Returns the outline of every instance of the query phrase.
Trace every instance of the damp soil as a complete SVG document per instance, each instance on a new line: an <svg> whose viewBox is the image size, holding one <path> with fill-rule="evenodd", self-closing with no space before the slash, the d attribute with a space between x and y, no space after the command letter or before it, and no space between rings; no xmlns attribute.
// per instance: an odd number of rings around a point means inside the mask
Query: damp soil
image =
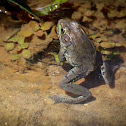
<svg viewBox="0 0 126 126"><path fill-rule="evenodd" d="M124 65L119 68L115 74L115 88L111 89L108 85L103 82L100 85L99 82L95 82L95 86L93 86L94 81L93 80L89 89L91 91L94 98L85 103L79 104L66 104L62 103L58 104L54 104L54 103L49 97L53 95L60 94L65 95L65 92L61 89L60 89L58 85L60 81L66 72L62 67L63 66L58 66L54 64L50 65L45 64L45 69L38 68L34 70L28 70L24 72L19 72L8 66L6 66L1 63L0 66L0 120L0 126L5 126L3 125L12 126L95 126L93 125L102 126L125 126L126 124L126 79L126 72L125 61ZM81 79L77 84L84 83L85 79ZM126 55L123 55L124 59L126 59ZM51 59L44 59L48 61ZM39 65L43 65L40 62Z"/></svg>
<svg viewBox="0 0 126 126"><path fill-rule="evenodd" d="M56 54L59 50L59 44L55 45L51 42L49 44L50 47L47 46L47 49L43 50L46 52L39 53L39 60L34 58L34 62L28 61L22 59L18 62L19 61L11 61L9 53L4 49L3 45L3 41L7 40L10 36L18 30L17 28L13 28L9 29L10 24L12 28L12 21L11 23L7 22L10 20L6 19L7 23L4 21L4 26L0 23L0 77L0 126L126 126L126 52L126 48L120 48L120 57L123 62L115 72L114 77L114 88L110 88L109 85L105 84L103 80L96 77L99 77L98 72L94 72L88 76L89 82L83 78L75 84L80 84L88 88L92 94L93 97L84 103L78 104L68 104L62 103L58 104L54 104L54 101L50 99L51 96L59 94L68 96L69 94L59 88L59 83L62 78L68 71L69 67L65 66L58 66L54 58L54 51ZM125 37L125 31L123 28L125 23L125 17L121 18L124 22L120 24L117 28L121 26L122 31L124 30L123 34ZM73 19L79 18L75 12L76 15L73 15ZM118 21L113 23L112 20L113 25L109 28L113 28ZM124 47L126 47L126 40L123 44ZM37 49L42 47L38 46L37 45ZM95 23L99 27L99 23ZM115 40L120 36L116 36ZM120 60L117 57L116 61ZM6 18L4 16L1 20ZM109 15L111 19L112 15ZM103 34L102 31L100 37ZM15 26L15 21L13 25ZM81 6L80 12L82 8ZM19 27L21 27L19 23ZM78 1L84 1L80 0Z"/></svg>

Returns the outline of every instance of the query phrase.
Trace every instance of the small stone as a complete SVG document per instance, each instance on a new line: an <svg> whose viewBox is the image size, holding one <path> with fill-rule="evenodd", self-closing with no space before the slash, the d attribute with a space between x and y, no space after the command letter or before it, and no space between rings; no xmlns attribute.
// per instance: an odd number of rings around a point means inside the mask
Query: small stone
<svg viewBox="0 0 126 126"><path fill-rule="evenodd" d="M84 104L84 106L88 106L88 104Z"/></svg>

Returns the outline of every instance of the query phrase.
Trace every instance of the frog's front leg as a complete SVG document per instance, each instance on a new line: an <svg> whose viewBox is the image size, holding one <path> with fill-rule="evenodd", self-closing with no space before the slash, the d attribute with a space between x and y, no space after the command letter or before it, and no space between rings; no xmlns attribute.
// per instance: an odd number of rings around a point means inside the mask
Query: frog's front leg
<svg viewBox="0 0 126 126"><path fill-rule="evenodd" d="M66 51L65 49L61 48L59 52L58 57L59 60L58 65L61 65L59 64L65 60L65 56L64 55Z"/></svg>
<svg viewBox="0 0 126 126"><path fill-rule="evenodd" d="M65 97L60 95L56 95L51 97L55 102L56 103L62 103L60 102L67 103L71 103L69 104L78 103L84 101L85 101L90 97L92 96L90 91L86 88L82 87L84 86L77 85L72 82L74 82L78 80L84 76L86 76L88 74L88 70L85 69L84 71L83 68L79 67L75 67L72 69L64 76L59 85L60 87L61 88L66 91L77 95L79 96L75 98L71 97Z"/></svg>

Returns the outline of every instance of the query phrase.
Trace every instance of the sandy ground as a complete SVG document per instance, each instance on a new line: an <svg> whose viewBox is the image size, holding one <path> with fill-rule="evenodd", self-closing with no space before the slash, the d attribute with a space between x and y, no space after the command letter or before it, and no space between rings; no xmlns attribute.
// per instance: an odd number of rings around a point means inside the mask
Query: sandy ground
<svg viewBox="0 0 126 126"><path fill-rule="evenodd" d="M87 103L83 104L73 104L73 105L61 103L62 104L53 104L53 101L49 97L56 94L64 94L66 93L57 86L59 82L66 72L61 66L51 65L47 67L46 75L41 69L38 71L30 70L24 73L15 72L12 68L5 66L1 64L0 67L0 126L5 126L3 125L12 126L125 126L126 124L126 78L126 67L122 66L115 74L115 89L110 89L108 85L91 86L89 90L92 92L94 99ZM82 80L81 79L80 84Z"/></svg>
<svg viewBox="0 0 126 126"><path fill-rule="evenodd" d="M45 63L44 66L40 61L38 64L39 67L34 69L18 72L18 69L23 71L23 66L20 61L21 68L16 69L17 66L16 62L12 64L10 61L8 53L0 46L0 61L0 126L126 126L126 55L124 51L122 55L121 53L124 63L116 72L115 75L115 88L111 89L107 84L101 83L95 80L88 84L84 84L84 79L77 82L77 83L89 88L93 96L93 98L84 104L71 104L73 105L63 103L59 104L55 104L49 97L57 94L66 95L64 91L60 89L58 85L60 81L66 72L61 66L55 66L56 62L53 60L53 65L49 65ZM7 29L1 27L0 32L1 30L0 45L3 40L7 40L7 38L15 32L15 30L5 31L8 33L2 32ZM47 59L48 63L52 61Z"/></svg>

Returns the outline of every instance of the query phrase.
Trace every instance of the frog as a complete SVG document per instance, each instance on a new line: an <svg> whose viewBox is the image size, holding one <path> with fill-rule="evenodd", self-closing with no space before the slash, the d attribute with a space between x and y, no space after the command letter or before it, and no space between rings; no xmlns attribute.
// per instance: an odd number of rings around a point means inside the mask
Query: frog
<svg viewBox="0 0 126 126"><path fill-rule="evenodd" d="M66 96L58 95L51 96L51 99L53 99L55 104L60 103L76 104L87 101L89 99L92 97L92 93L86 88L80 85L73 83L75 82L82 78L87 76L95 69L96 59L97 52L95 47L93 43L87 36L81 25L75 21L68 21L64 19L60 19L58 22L57 27L57 33L59 38L60 44L60 50L58 55L59 61L58 65L65 60L70 64L73 68L69 70L59 83L59 87L67 92L68 92L77 96L77 97ZM106 70L106 64L104 63L101 67L102 72L101 72L105 81L108 83L109 81L110 80L105 77L107 77Z"/></svg>

